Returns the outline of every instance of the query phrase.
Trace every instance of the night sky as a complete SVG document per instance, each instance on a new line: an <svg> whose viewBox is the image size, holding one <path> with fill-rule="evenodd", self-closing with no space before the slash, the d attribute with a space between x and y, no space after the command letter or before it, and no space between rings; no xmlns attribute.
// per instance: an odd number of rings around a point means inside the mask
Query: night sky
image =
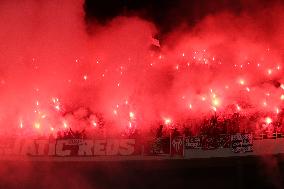
<svg viewBox="0 0 284 189"><path fill-rule="evenodd" d="M274 4L279 4L284 3L280 0L275 0L271 1L265 0L214 0L216 1L208 0L134 0L106 0L102 1L94 0L85 0L85 4L84 7L86 15L86 21L88 22L97 21L104 24L113 18L120 15L127 16L138 16L144 19L150 20L152 22L158 27L161 35L166 34L174 30L174 28L184 23L190 26L193 26L206 16L214 14L218 12L231 12L238 15L244 12L254 12Z"/></svg>

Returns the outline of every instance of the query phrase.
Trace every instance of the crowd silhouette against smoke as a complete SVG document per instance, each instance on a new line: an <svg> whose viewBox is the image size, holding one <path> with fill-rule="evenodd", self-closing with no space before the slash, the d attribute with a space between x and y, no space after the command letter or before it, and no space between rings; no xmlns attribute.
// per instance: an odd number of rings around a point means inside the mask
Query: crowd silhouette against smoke
<svg viewBox="0 0 284 189"><path fill-rule="evenodd" d="M167 128L189 129L193 132L200 132L205 125L210 125L213 119L223 125L235 123L236 127L244 131L254 131L272 128L282 129L282 123L284 103L283 50L284 40L283 7L281 3L269 5L253 11L249 9L242 11L221 10L201 17L193 25L175 16L178 24L172 24L168 27L159 27L163 22L151 22L152 17L143 16L143 9L136 14L121 13L114 17L98 20L83 9L84 4L83 0L41 1L11 1L5 0L0 2L0 37L1 41L0 68L0 121L2 134L27 136L36 135L47 135L70 129L94 134L115 135L119 133L133 133L137 131L146 133L162 124Z"/></svg>

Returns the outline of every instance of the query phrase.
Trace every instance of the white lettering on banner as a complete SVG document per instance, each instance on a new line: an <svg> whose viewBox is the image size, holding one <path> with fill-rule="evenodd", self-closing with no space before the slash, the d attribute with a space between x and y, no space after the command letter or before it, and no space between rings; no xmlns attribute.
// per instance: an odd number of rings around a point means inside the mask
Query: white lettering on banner
<svg viewBox="0 0 284 189"><path fill-rule="evenodd" d="M135 139L123 139L125 140L120 140L120 144L119 153L121 155L129 155L133 154L135 150L134 147L135 143Z"/></svg>
<svg viewBox="0 0 284 189"><path fill-rule="evenodd" d="M94 155L105 155L105 152L106 140L95 140L94 145Z"/></svg>
<svg viewBox="0 0 284 189"><path fill-rule="evenodd" d="M48 144L48 140L36 140L36 144L38 145L38 151L37 155L44 155L44 152L45 148Z"/></svg>
<svg viewBox="0 0 284 189"><path fill-rule="evenodd" d="M184 147L185 145L185 149L197 149L201 148L201 137L185 137L184 142L185 142Z"/></svg>
<svg viewBox="0 0 284 189"><path fill-rule="evenodd" d="M135 139L105 139L95 140L87 139L89 140L75 139L68 139L62 140L50 141L46 139L32 140L26 140L22 139L20 140L14 140L11 144L7 140L7 143L3 143L2 148L0 145L0 151L2 155L17 155L40 156L98 156L102 156L106 155L108 156L119 155L123 155L125 156L134 154L135 150Z"/></svg>
<svg viewBox="0 0 284 189"><path fill-rule="evenodd" d="M71 152L70 150L63 150L64 147L64 143L65 144L69 141L63 140L58 140L56 144L56 155L61 156L70 156Z"/></svg>
<svg viewBox="0 0 284 189"><path fill-rule="evenodd" d="M54 156L56 151L56 143L54 142L50 143L49 142L48 149L48 155L50 156Z"/></svg>
<svg viewBox="0 0 284 189"><path fill-rule="evenodd" d="M93 140L84 140L81 145L81 143L80 142L79 148L78 155L82 156L87 155L85 156L90 156L94 155L92 153L92 149L94 144Z"/></svg>
<svg viewBox="0 0 284 189"><path fill-rule="evenodd" d="M79 156L78 160L96 161L96 158L84 158L84 156L96 156L100 155L113 156L119 156L140 155L140 157L136 156L119 158L97 158L100 160L108 160L133 159L142 160L144 157L142 152L138 154L135 150L143 146L143 144L137 146L135 139L104 139L100 140L82 139L75 139L55 140L41 139L29 140L21 138L10 138L6 139L2 139L0 145L0 152L1 154L0 159L18 158L24 158L21 156L29 156L29 160L34 160L30 156L40 156L40 159L45 159L44 156L59 156L56 158L45 158L48 160L58 160L67 161L69 156ZM186 144L187 142L200 143L200 139L189 139L188 142L186 137L180 145L180 138L173 138L172 142L167 144L169 148L171 144L171 150L174 155L181 154L180 152L183 150L183 146L189 146L189 148L185 148L183 158L188 159L200 158L221 157L256 155L271 154L279 154L284 153L284 138L253 140L252 134L236 134L226 138L230 139L230 148L219 148L212 150L204 150L200 147L196 149L195 146ZM162 158L166 158L170 159L174 157L170 156L165 156ZM155 159L157 156L153 155L148 157ZM175 150L179 150L179 153ZM162 157L160 155L158 159Z"/></svg>
<svg viewBox="0 0 284 189"><path fill-rule="evenodd" d="M252 152L253 150L253 138L251 134L237 134L235 135L231 135L232 149L233 152L237 153Z"/></svg>
<svg viewBox="0 0 284 189"><path fill-rule="evenodd" d="M117 155L119 152L119 147L120 145L119 140L115 139L109 139L107 143L106 150L106 155Z"/></svg>

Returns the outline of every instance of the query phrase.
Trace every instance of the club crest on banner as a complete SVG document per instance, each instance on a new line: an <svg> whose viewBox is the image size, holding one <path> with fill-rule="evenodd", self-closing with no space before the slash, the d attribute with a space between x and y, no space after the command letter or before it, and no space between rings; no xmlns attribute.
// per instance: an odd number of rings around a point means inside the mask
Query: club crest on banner
<svg viewBox="0 0 284 189"><path fill-rule="evenodd" d="M172 138L171 139L171 155L174 156L174 155L183 156L184 152L184 141L183 136L177 136Z"/></svg>

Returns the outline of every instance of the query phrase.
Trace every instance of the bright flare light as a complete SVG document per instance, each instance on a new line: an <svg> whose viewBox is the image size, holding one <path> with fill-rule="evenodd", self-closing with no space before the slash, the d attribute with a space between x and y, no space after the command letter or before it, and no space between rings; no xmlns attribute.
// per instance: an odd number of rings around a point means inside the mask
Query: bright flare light
<svg viewBox="0 0 284 189"><path fill-rule="evenodd" d="M236 105L238 111L242 110L240 109L242 108L238 105Z"/></svg>
<svg viewBox="0 0 284 189"><path fill-rule="evenodd" d="M98 124L94 121L92 121L92 124L95 128L97 125Z"/></svg>
<svg viewBox="0 0 284 189"><path fill-rule="evenodd" d="M218 99L214 98L212 101L212 104L215 106L219 106L220 105L220 101Z"/></svg>
<svg viewBox="0 0 284 189"><path fill-rule="evenodd" d="M57 106L56 104L55 109L59 111L60 110L60 106L58 104Z"/></svg>
<svg viewBox="0 0 284 189"><path fill-rule="evenodd" d="M244 83L246 82L242 79L238 82L242 85L246 84Z"/></svg>
<svg viewBox="0 0 284 189"><path fill-rule="evenodd" d="M19 127L22 128L23 128L23 122L21 120L20 123Z"/></svg>
<svg viewBox="0 0 284 189"><path fill-rule="evenodd" d="M87 80L88 78L87 74L86 76L85 74L83 77L84 80Z"/></svg>
<svg viewBox="0 0 284 189"><path fill-rule="evenodd" d="M38 129L40 128L40 123L35 123L34 126L37 130Z"/></svg>
<svg viewBox="0 0 284 189"><path fill-rule="evenodd" d="M134 117L134 113L133 112L129 112L129 116L132 120Z"/></svg>
<svg viewBox="0 0 284 189"><path fill-rule="evenodd" d="M272 123L272 119L270 117L266 117L265 120L265 121L267 124L271 124Z"/></svg>
<svg viewBox="0 0 284 189"><path fill-rule="evenodd" d="M64 120L63 124L64 128L67 128L68 126L66 122Z"/></svg>
<svg viewBox="0 0 284 189"><path fill-rule="evenodd" d="M165 118L164 121L165 124L167 125L171 124L172 120L168 118Z"/></svg>

